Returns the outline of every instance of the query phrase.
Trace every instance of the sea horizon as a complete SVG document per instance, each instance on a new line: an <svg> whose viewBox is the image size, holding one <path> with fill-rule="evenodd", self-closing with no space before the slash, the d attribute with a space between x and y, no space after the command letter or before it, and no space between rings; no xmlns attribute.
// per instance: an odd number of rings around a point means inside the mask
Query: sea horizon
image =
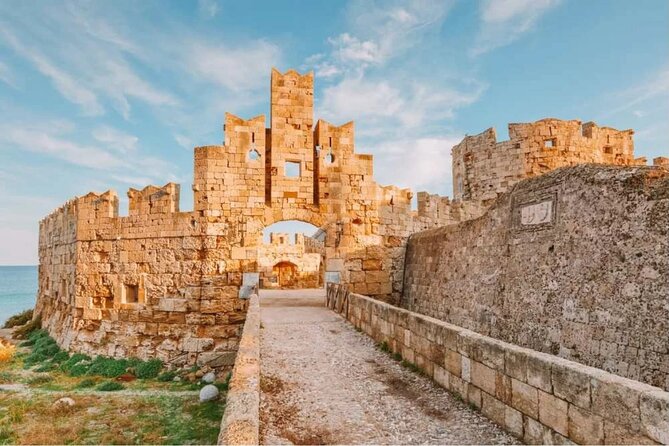
<svg viewBox="0 0 669 446"><path fill-rule="evenodd" d="M38 265L0 265L0 326L4 325L5 321L12 316L28 309L34 308L36 302L37 284L37 271Z"/></svg>

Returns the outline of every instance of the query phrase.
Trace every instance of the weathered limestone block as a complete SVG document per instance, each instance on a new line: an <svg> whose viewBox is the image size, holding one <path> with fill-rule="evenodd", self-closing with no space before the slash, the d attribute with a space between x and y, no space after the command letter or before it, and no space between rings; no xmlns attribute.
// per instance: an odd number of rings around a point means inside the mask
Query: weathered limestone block
<svg viewBox="0 0 669 446"><path fill-rule="evenodd" d="M538 418L538 391L537 389L518 380L512 379L512 406L525 414L536 419Z"/></svg>
<svg viewBox="0 0 669 446"><path fill-rule="evenodd" d="M650 438L662 444L669 444L669 393L657 390L653 390L642 393L640 399L640 410L642 430Z"/></svg>

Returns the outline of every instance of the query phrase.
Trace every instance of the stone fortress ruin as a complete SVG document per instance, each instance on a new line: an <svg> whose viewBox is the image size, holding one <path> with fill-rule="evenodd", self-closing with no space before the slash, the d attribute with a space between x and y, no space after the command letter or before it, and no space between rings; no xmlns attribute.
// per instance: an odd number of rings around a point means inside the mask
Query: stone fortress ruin
<svg viewBox="0 0 669 446"><path fill-rule="evenodd" d="M494 129L469 137L453 148L454 199L418 192L416 210L412 210L413 191L393 186L381 186L373 178L373 156L355 153L353 122L338 126L313 118L313 75L272 70L270 123L267 128L264 115L246 120L226 113L224 144L194 149L194 210L179 210L180 185L170 184L129 190L129 216L120 217L116 192L92 193L70 200L40 222L38 303L36 309L45 327L63 349L119 357L156 357L175 365L231 366L234 361L250 295L258 287L312 287L335 281L360 294L515 344L603 369L669 390L669 158L656 158L651 166L634 156L633 131L555 119L509 125L510 141L497 142ZM273 223L295 219L319 227L320 240L301 237L289 244L286 234L273 234L271 244L263 244L263 230Z"/></svg>

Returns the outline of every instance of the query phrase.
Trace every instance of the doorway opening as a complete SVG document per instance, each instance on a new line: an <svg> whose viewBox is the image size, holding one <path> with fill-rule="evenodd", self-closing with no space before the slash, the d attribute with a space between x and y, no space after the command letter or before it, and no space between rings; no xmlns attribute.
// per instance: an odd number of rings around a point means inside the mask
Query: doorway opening
<svg viewBox="0 0 669 446"><path fill-rule="evenodd" d="M322 288L324 284L325 244L325 232L312 224L294 220L292 221L281 221L267 227L263 233L263 242L258 251L258 261L260 276L260 289L295 289Z"/></svg>

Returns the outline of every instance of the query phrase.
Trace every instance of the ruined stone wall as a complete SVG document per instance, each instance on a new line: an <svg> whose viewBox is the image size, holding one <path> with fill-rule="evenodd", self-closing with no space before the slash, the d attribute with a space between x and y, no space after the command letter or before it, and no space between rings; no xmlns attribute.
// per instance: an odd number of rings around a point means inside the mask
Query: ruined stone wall
<svg viewBox="0 0 669 446"><path fill-rule="evenodd" d="M215 366L232 365L247 302L237 298L242 275L237 272L218 271L219 265L207 262L207 251L216 247L218 237L202 233L203 223L195 214L172 212L179 206L155 206L156 193L161 198L178 194L178 186L169 184L162 188L148 187L143 194L130 190L131 216L118 218L118 199L114 193L92 194L73 200L69 205L46 218L41 224L40 243L40 280L44 282L58 280L68 284L67 300L40 287L37 309L43 320L43 325L63 348L95 355L100 354L115 357L157 358L176 364L209 364ZM52 228L62 226L67 221L69 243L62 246L55 241L59 235ZM58 254L66 245L68 256Z"/></svg>
<svg viewBox="0 0 669 446"><path fill-rule="evenodd" d="M562 121L558 119L548 118L531 123L521 123L509 124L509 141L497 142L495 130L491 128L478 135L468 136L459 144L454 147L452 152L454 187L454 199L459 200L470 200L490 202L514 184L522 179L540 175L560 167L586 163L592 163L627 166L632 165L645 165L646 159L634 159L633 130L622 131L607 127L599 127L592 122L582 124L577 120Z"/></svg>
<svg viewBox="0 0 669 446"><path fill-rule="evenodd" d="M477 219L413 235L408 244L403 307L514 344L553 354L669 390L669 170L658 167L608 167L589 165L560 169L540 177L523 181L501 196L485 215Z"/></svg>

